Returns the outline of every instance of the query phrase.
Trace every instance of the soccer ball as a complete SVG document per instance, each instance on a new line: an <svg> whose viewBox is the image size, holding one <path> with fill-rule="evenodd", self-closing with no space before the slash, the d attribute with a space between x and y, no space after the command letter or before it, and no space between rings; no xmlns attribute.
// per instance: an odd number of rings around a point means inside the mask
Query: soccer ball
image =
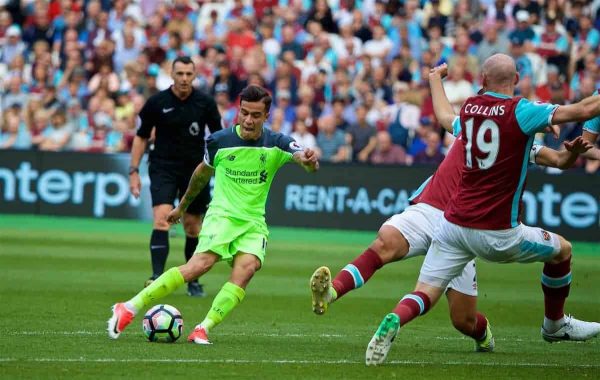
<svg viewBox="0 0 600 380"><path fill-rule="evenodd" d="M175 307L165 304L157 305L150 309L145 315L143 321L143 332L147 339L152 342L174 342L181 336L183 328L183 320L180 312Z"/></svg>

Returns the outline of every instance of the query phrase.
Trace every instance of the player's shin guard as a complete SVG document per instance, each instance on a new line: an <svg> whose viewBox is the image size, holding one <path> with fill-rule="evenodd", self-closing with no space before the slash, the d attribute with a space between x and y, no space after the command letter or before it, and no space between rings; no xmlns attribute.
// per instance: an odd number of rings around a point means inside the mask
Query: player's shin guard
<svg viewBox="0 0 600 380"><path fill-rule="evenodd" d="M546 318L553 321L560 320L564 315L564 303L569 294L571 279L571 269L570 271L571 257L569 259L557 264L552 264L548 263L544 264L542 279L542 288L544 293L545 315Z"/></svg>
<svg viewBox="0 0 600 380"><path fill-rule="evenodd" d="M400 320L400 327L405 325L418 316L426 313L431 308L431 302L427 294L416 290L415 292L405 295L401 300L393 311L393 313L399 316Z"/></svg>
<svg viewBox="0 0 600 380"><path fill-rule="evenodd" d="M164 271L165 266L169 251L169 242L168 231L154 229L151 236L150 243L150 249L152 266L153 278L156 278L161 275Z"/></svg>
<svg viewBox="0 0 600 380"><path fill-rule="evenodd" d="M245 298L245 290L242 288L230 282L226 282L214 299L211 308L200 325L205 328L207 332L215 326L222 322L222 320Z"/></svg>
<svg viewBox="0 0 600 380"><path fill-rule="evenodd" d="M141 291L133 298L129 301L127 303L133 306L138 311L153 303L171 293L185 282L183 276L177 267L173 267L164 273L148 286Z"/></svg>
<svg viewBox="0 0 600 380"><path fill-rule="evenodd" d="M344 267L336 276L332 282L333 287L337 294L338 299L348 292L354 289L359 288L370 279L375 272L383 266L381 259L375 251L369 248L349 264Z"/></svg>

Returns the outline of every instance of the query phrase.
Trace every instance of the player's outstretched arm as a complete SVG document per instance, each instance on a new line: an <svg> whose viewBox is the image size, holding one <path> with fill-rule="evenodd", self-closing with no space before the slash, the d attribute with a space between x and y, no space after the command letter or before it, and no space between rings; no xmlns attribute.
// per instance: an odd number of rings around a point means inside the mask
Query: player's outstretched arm
<svg viewBox="0 0 600 380"><path fill-rule="evenodd" d="M540 150L535 159L537 164L562 169L567 169L573 166L579 155L584 153L592 148L592 144L585 140L580 136L571 141L567 141L564 143L566 150L557 151L553 149L546 147Z"/></svg>
<svg viewBox="0 0 600 380"><path fill-rule="evenodd" d="M582 135L583 139L591 143L593 147L589 150L580 155L588 159L595 160L600 160L600 151L597 147L593 146L598 138L598 134L588 131L584 129Z"/></svg>
<svg viewBox="0 0 600 380"><path fill-rule="evenodd" d="M170 212L167 218L167 222L171 224L175 224L180 222L182 214L184 213L195 198L205 187L214 173L214 169L209 166L204 162L201 162L194 171L191 178L187 189L178 206Z"/></svg>
<svg viewBox="0 0 600 380"><path fill-rule="evenodd" d="M294 161L304 168L307 172L313 172L319 169L319 164L316 152L309 148L307 148L302 151L298 151L293 154Z"/></svg>
<svg viewBox="0 0 600 380"><path fill-rule="evenodd" d="M453 134L453 122L457 115L455 113L453 108L446 95L442 81L444 77L446 77L448 71L447 64L444 64L437 66L430 70L429 79L429 83L432 95L434 112L437 120L444 129Z"/></svg>
<svg viewBox="0 0 600 380"><path fill-rule="evenodd" d="M593 118L600 115L600 96L596 95L592 95L576 103L567 105L563 105L557 108L553 115L552 124L561 124L571 122L582 122Z"/></svg>

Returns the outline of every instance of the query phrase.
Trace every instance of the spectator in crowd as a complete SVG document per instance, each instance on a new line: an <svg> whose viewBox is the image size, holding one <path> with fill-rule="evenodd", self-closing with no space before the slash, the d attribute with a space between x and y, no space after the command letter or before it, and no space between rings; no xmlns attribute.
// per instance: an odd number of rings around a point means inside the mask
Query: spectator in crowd
<svg viewBox="0 0 600 380"><path fill-rule="evenodd" d="M336 163L350 161L351 153L347 144L345 134L340 130L336 129L335 120L331 114L320 118L318 122L319 132L317 136L317 147L316 151L319 158L322 162L331 162Z"/></svg>
<svg viewBox="0 0 600 380"><path fill-rule="evenodd" d="M472 83L465 79L465 73L464 66L458 64L450 66L448 79L444 81L444 89L450 102L458 114L461 107L465 100L475 94Z"/></svg>
<svg viewBox="0 0 600 380"><path fill-rule="evenodd" d="M484 62L489 57L497 53L507 54L509 50L509 40L503 35L498 32L498 22L488 22L484 27L484 39L478 46L476 56L479 62Z"/></svg>
<svg viewBox="0 0 600 380"><path fill-rule="evenodd" d="M539 101L546 102L550 102L551 96L552 96L550 87L552 86L556 87L557 84L564 88L564 93L567 94L569 93L569 88L567 84L560 78L559 69L556 65L548 65L546 73L547 73L547 82L536 87L536 96Z"/></svg>
<svg viewBox="0 0 600 380"><path fill-rule="evenodd" d="M425 140L426 144L426 148L414 156L414 164L429 164L438 165L444 159L444 155L441 152L441 139L439 133L432 130L427 132Z"/></svg>
<svg viewBox="0 0 600 380"><path fill-rule="evenodd" d="M533 81L534 72L532 63L530 59L526 54L525 41L522 37L515 36L511 38L510 53L515 60L515 61L520 78L530 77Z"/></svg>
<svg viewBox="0 0 600 380"><path fill-rule="evenodd" d="M359 162L367 162L376 145L376 137L375 139L376 129L367 122L367 114L368 110L366 105L360 104L355 107L356 111L356 123L350 126L346 131L347 138L352 148L352 160Z"/></svg>
<svg viewBox="0 0 600 380"><path fill-rule="evenodd" d="M376 147L369 160L373 164L395 164L408 165L410 161L409 157L404 149L400 146L392 143L390 134L386 131L378 131L376 137Z"/></svg>
<svg viewBox="0 0 600 380"><path fill-rule="evenodd" d="M282 39L280 52L282 56L286 51L291 51L294 55L295 59L300 59L304 58L304 51L302 47L296 40L296 34L294 28L291 24L285 24L281 29L281 37Z"/></svg>
<svg viewBox="0 0 600 380"><path fill-rule="evenodd" d="M21 76L17 75L10 76L8 84L8 90L2 94L2 109L8 109L16 105L22 108L27 104L28 95L24 89L25 87L22 82Z"/></svg>
<svg viewBox="0 0 600 380"><path fill-rule="evenodd" d="M7 110L4 114L3 127L0 131L0 149L29 149L31 146L31 137L25 123L22 119L20 106L14 106Z"/></svg>
<svg viewBox="0 0 600 380"><path fill-rule="evenodd" d="M535 37L535 33L531 27L530 22L530 13L526 10L522 9L515 13L515 18L517 22L517 27L510 33L509 37L511 40L516 39L522 40L524 43L528 42L532 42Z"/></svg>
<svg viewBox="0 0 600 380"><path fill-rule="evenodd" d="M45 129L43 141L39 145L39 150L50 151L59 151L64 149L70 141L73 130L67 121L65 109L60 108L55 111L54 112L51 117L51 124Z"/></svg>
<svg viewBox="0 0 600 380"><path fill-rule="evenodd" d="M240 91L246 85L241 81L239 79L234 72L232 73L228 62L224 60L218 63L217 68L217 74L214 81L212 93L215 94L215 90L217 85L222 84L226 85L230 102L235 102L237 95Z"/></svg>
<svg viewBox="0 0 600 380"><path fill-rule="evenodd" d="M132 107L138 109L152 95L171 86L171 60L183 54L191 56L196 65L195 87L215 97L226 125L235 119L236 92L250 82L270 89L275 103L270 124L285 131L294 130L300 121L318 141L320 132L316 121L332 115L336 131L344 131L357 123L356 104L365 105L367 123L379 131L388 131L393 141L413 157L426 148L429 131L437 132L426 78L430 67L446 61L452 69L446 91L456 107L481 86L478 68L484 59L498 52L514 55L522 81L518 87L523 96L544 101L562 96L567 104L595 91L600 83L599 69L600 27L596 1L483 0L335 1L293 1L261 0L250 3L239 0L227 0L216 2L176 0L170 2L115 0L89 0L82 3L68 0L25 2L21 8L0 3L0 120L15 106L23 109L22 120L32 138L31 149L39 147L49 123L39 111L44 108L48 119L56 109L69 108L70 99L78 99L80 117L67 116L74 133L63 149L102 151L127 149L135 126L130 117ZM444 135L442 152L452 139ZM97 113L102 122L97 129L95 122ZM579 125L568 135L579 132ZM353 150L355 159L361 152Z"/></svg>
<svg viewBox="0 0 600 380"><path fill-rule="evenodd" d="M5 41L0 49L0 62L1 62L7 65L11 63L14 59L16 57L25 53L26 49L26 45L21 39L21 30L19 26L15 25L12 25L6 29L5 36Z"/></svg>
<svg viewBox="0 0 600 380"><path fill-rule="evenodd" d="M291 133L291 137L295 139L298 144L304 148L316 149L317 145L315 136L309 132L306 121L301 120L297 120L294 126L294 132Z"/></svg>

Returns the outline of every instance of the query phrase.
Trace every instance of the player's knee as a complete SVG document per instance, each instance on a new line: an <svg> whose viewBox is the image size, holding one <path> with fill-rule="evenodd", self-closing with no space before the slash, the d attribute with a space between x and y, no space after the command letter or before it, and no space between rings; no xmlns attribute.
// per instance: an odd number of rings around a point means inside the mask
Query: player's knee
<svg viewBox="0 0 600 380"><path fill-rule="evenodd" d="M401 259L405 256L408 250L408 243L404 237L397 230L392 227L383 226L379 231L378 235L374 242L371 244L370 248L377 252L381 259L383 264L384 264Z"/></svg>
<svg viewBox="0 0 600 380"><path fill-rule="evenodd" d="M180 267L185 280L188 281L194 279L203 274L207 272L215 264L215 260L212 256L204 254L195 254L187 263Z"/></svg>
<svg viewBox="0 0 600 380"><path fill-rule="evenodd" d="M250 278L258 271L260 270L261 266L260 262L257 258L256 260L250 260L242 264L241 269L241 270L245 275L245 277Z"/></svg>
<svg viewBox="0 0 600 380"><path fill-rule="evenodd" d="M202 220L199 216L191 214L184 214L183 221L183 227L185 232L187 236L190 236L194 237L198 236L200 231L200 227Z"/></svg>
<svg viewBox="0 0 600 380"><path fill-rule="evenodd" d="M157 220L156 218L153 222L153 229L165 231L168 231L170 227L169 223L166 221L166 217L165 219Z"/></svg>
<svg viewBox="0 0 600 380"><path fill-rule="evenodd" d="M186 224L184 224L184 230L186 234L186 236L195 237L196 237L199 235L200 229L198 224L188 223Z"/></svg>

